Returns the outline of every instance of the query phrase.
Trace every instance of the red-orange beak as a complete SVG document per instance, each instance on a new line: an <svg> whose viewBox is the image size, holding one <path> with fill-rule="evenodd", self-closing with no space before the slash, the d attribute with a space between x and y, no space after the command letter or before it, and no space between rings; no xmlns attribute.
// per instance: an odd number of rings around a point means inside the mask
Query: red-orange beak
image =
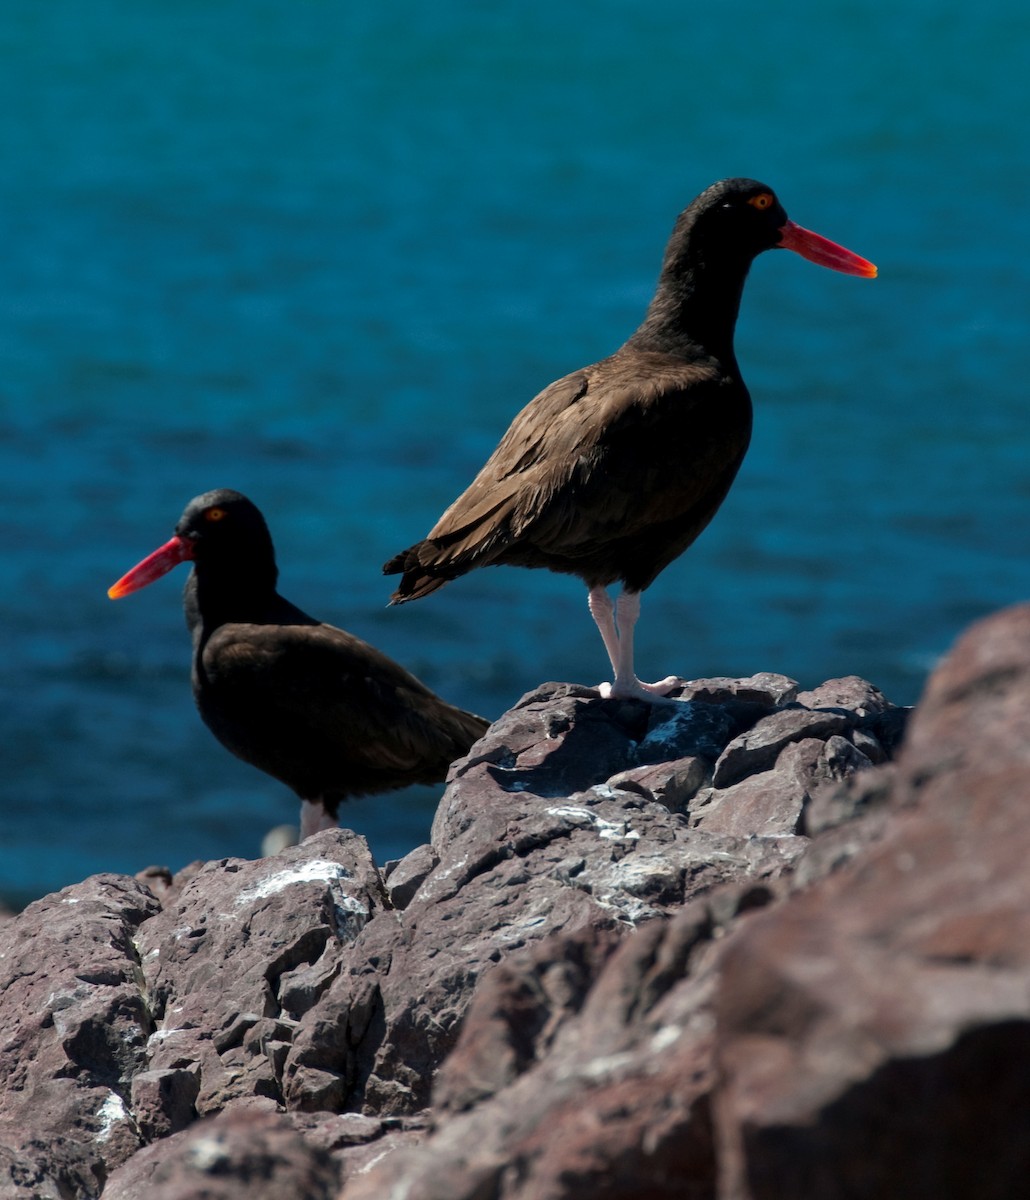
<svg viewBox="0 0 1030 1200"><path fill-rule="evenodd" d="M191 560L193 556L193 544L189 540L176 536L148 556L133 568L108 589L108 596L112 599L119 599L148 585L165 574L181 562Z"/></svg>
<svg viewBox="0 0 1030 1200"><path fill-rule="evenodd" d="M780 247L791 250L810 261L837 271L866 278L877 277L877 269L874 264L837 244L788 220L780 230Z"/></svg>

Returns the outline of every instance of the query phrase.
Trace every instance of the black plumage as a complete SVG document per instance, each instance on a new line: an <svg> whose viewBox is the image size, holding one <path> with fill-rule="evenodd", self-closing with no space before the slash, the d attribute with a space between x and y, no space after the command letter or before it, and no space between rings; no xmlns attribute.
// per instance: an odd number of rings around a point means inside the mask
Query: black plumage
<svg viewBox="0 0 1030 1200"><path fill-rule="evenodd" d="M708 188L679 217L669 241L654 297L641 326L614 355L553 382L520 412L479 474L424 538L386 563L383 572L403 576L390 601L395 604L419 598L473 569L491 564L543 568L579 576L589 588L589 605L614 669L614 683L602 686L602 694L652 698L672 689L673 676L656 684L641 684L633 669L633 634L641 592L698 537L723 502L748 448L752 421L751 402L734 354L733 338L744 282L753 259L764 250L783 246L827 267L869 277L877 273L871 263L791 222L770 188L754 180L730 178ZM616 581L623 586L616 606L605 589Z"/></svg>
<svg viewBox="0 0 1030 1200"><path fill-rule="evenodd" d="M385 654L350 633L314 619L279 594L274 546L263 516L253 503L237 492L222 488L197 497L188 505L175 529L175 536L115 584L108 593L115 599L141 588L184 560L194 564L184 592L184 607L193 642L192 682L195 701L203 721L229 751L291 787L302 799L302 836L336 823L339 804L347 798L393 790L413 783L437 783L444 779L450 764L465 753L487 728L486 720L446 703Z"/></svg>

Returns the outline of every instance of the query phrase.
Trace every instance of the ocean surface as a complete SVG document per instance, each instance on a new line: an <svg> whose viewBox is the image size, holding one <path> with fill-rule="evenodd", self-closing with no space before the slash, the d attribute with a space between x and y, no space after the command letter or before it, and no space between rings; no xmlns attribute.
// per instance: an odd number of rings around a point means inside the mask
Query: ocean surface
<svg viewBox="0 0 1030 1200"><path fill-rule="evenodd" d="M0 897L15 905L94 873L257 853L265 830L297 815L293 794L218 747L193 710L180 596L186 568L115 605L105 588L169 535L188 499L214 486L238 487L263 508L277 543L283 593L309 611L375 642L453 702L495 718L540 681L606 679L607 663L577 579L505 568L474 573L419 603L389 610L381 563L423 534L470 480L516 412L551 379L612 352L639 323L676 213L715 178L749 174L775 187L792 218L878 263L876 282L836 275L786 253L760 257L746 289L736 349L756 406L755 439L732 493L708 531L646 593L637 639L641 676L785 673L809 686L836 675L860 673L901 704L917 700L927 673L972 619L1030 596L1030 399L1027 395L1030 253L1027 59L1030 9L1013 0L978 7L947 0L695 4L679 0L339 3L332 0L5 0L0 21L0 811ZM426 840L439 788L356 802L342 812L384 862Z"/></svg>

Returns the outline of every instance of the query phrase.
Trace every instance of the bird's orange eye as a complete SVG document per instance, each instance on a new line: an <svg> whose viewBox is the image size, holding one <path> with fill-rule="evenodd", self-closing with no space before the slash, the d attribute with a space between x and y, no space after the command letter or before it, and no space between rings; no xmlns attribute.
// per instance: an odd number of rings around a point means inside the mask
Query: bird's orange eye
<svg viewBox="0 0 1030 1200"><path fill-rule="evenodd" d="M204 519L211 522L217 522L221 520L227 515L225 509L215 506L205 511L204 515Z"/></svg>
<svg viewBox="0 0 1030 1200"><path fill-rule="evenodd" d="M747 202L755 208L761 211L769 208L774 202L774 197L769 192L763 192L749 198Z"/></svg>

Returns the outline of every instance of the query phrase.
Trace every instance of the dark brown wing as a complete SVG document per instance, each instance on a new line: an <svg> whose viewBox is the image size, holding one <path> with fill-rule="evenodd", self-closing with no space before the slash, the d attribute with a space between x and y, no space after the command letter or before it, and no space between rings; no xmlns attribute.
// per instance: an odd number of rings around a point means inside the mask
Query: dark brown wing
<svg viewBox="0 0 1030 1200"><path fill-rule="evenodd" d="M491 560L492 552L506 547L512 539L511 515L525 495L536 491L549 466L560 462L562 447L574 443L581 420L578 405L589 393L589 373L583 370L556 381L531 401L518 415L470 486L443 514L426 538L390 560L383 568L385 574L405 573L392 602L423 596L449 580Z"/></svg>
<svg viewBox="0 0 1030 1200"><path fill-rule="evenodd" d="M438 782L444 778L449 764L463 755L488 726L485 720L447 704L398 664L357 637L328 625L234 625L219 627L205 645L196 671L195 692L200 713L213 732L233 753L291 786L304 798L340 798L391 789L415 782Z"/></svg>
<svg viewBox="0 0 1030 1200"><path fill-rule="evenodd" d="M656 353L622 353L552 384L517 416L504 438L467 491L443 515L426 539L386 564L387 573L405 572L393 601L417 598L476 566L504 562L581 574L589 582L607 582L620 576L619 564L612 559L612 545L630 548L640 536L661 527L663 538L679 547L659 564L658 570L695 537L721 502L746 448L750 432L750 403L742 383L713 364L685 363Z"/></svg>

